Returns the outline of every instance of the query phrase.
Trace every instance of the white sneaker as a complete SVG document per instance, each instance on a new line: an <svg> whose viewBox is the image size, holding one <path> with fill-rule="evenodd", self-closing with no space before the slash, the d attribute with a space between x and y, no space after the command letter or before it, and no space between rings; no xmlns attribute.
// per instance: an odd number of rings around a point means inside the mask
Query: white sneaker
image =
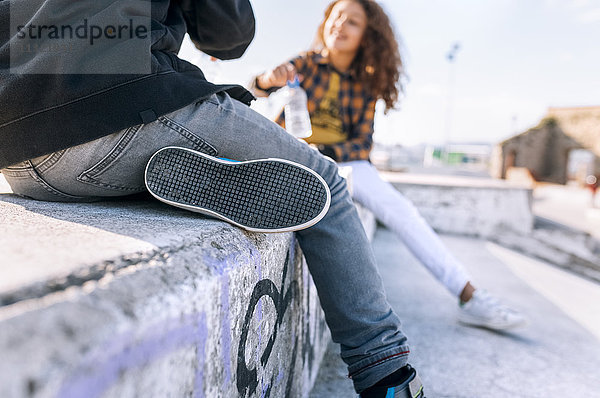
<svg viewBox="0 0 600 398"><path fill-rule="evenodd" d="M505 330L527 325L527 319L520 313L503 305L496 299L484 290L476 289L472 297L467 303L461 305L459 309L458 318L459 322L471 326L476 326L483 327L495 330Z"/></svg>

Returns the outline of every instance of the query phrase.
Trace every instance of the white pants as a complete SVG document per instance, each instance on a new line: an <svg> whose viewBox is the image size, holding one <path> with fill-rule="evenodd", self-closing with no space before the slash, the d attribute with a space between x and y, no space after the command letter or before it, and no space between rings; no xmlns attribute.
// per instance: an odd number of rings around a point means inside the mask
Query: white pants
<svg viewBox="0 0 600 398"><path fill-rule="evenodd" d="M374 213L375 217L398 236L416 258L454 295L459 297L467 282L471 279L462 265L448 250L436 234L419 213L415 206L389 183L383 180L374 166L367 161L353 161L339 164L339 166L352 166L353 194L353 199Z"/></svg>

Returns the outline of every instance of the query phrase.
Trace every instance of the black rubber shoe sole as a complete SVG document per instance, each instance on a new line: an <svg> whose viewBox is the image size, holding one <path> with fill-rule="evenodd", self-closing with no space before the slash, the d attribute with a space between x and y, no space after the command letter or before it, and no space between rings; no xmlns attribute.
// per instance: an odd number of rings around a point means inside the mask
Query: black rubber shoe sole
<svg viewBox="0 0 600 398"><path fill-rule="evenodd" d="M300 230L312 226L324 217L329 208L331 197L328 187L322 177L312 170L302 165L282 159L266 159L238 162L216 158L190 149L175 147L166 147L155 153L148 162L145 174L146 187L152 195L162 202L188 210L201 213L218 218L250 231L259 232L283 232Z"/></svg>

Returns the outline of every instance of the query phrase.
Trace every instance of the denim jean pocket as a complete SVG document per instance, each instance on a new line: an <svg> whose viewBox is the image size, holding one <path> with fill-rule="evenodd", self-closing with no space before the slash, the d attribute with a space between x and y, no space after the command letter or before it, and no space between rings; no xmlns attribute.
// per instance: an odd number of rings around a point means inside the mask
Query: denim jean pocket
<svg viewBox="0 0 600 398"><path fill-rule="evenodd" d="M188 140L194 145L194 149L198 151L202 152L211 156L217 156L218 152L215 147L210 144L200 137L189 130L189 129L178 123L174 120L166 116L162 116L159 118L159 122L179 133L183 137Z"/></svg>
<svg viewBox="0 0 600 398"><path fill-rule="evenodd" d="M46 171L56 164L59 161L66 151L67 150L61 150L47 155L45 155L15 164L8 167L4 169L5 173L14 172L18 173L18 172L23 170L27 170L31 168L35 168L37 172L42 173Z"/></svg>
<svg viewBox="0 0 600 398"><path fill-rule="evenodd" d="M133 126L125 130L111 149L97 162L77 176L77 180L83 183L90 184L105 190L120 192L124 194L145 191L144 176L145 165L153 153L166 146L180 146L200 151L212 155L217 155L216 149L201 138L187 129L183 126L162 115L158 120L150 124Z"/></svg>
<svg viewBox="0 0 600 398"><path fill-rule="evenodd" d="M86 200L83 197L72 195L61 191L46 181L45 176L46 172L52 168L65 154L66 150L56 152L16 164L2 170L3 175L14 193L21 196L32 198L37 200L67 202L72 202Z"/></svg>
<svg viewBox="0 0 600 398"><path fill-rule="evenodd" d="M81 173L77 178L78 181L96 186L102 188L113 190L137 192L143 189L143 181L132 181L127 176L127 155L126 150L130 145L142 125L127 128L114 147L99 161L92 166ZM124 167L118 167L121 162Z"/></svg>

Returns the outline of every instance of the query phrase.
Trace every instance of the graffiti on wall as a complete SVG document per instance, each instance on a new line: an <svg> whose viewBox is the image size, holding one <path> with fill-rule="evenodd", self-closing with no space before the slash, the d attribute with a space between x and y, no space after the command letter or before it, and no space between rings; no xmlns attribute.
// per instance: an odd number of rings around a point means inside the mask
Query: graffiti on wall
<svg viewBox="0 0 600 398"><path fill-rule="evenodd" d="M253 314L260 299L264 297L271 299L274 304L276 312L276 321L263 353L260 357L260 362L263 367L266 366L272 352L278 332L288 308L293 299L299 295L298 281L292 280L289 284L287 288L284 288L290 257L289 251L284 264L281 286L279 289L270 279L262 279L254 286L244 318L244 322L238 347L237 362L237 384L238 392L243 396L254 394L258 385L258 373L256 368L249 369L246 363L245 353L248 340L248 335ZM293 371L296 360L297 344L297 340L294 345L290 363L292 364L286 390L290 389L293 376ZM274 384L276 375L274 373L266 397L270 396L270 389Z"/></svg>
<svg viewBox="0 0 600 398"><path fill-rule="evenodd" d="M293 245L286 257L279 287L270 279L261 279L253 286L246 309L237 348L235 379L235 387L230 382L232 375L229 353L232 331L230 326L228 284L224 285L220 294L221 310L220 325L211 333L218 332L223 352L222 364L212 362L211 366L223 368L222 391L237 388L239 396L251 396L270 397L275 386L288 397L293 392L296 364L299 354L303 365L311 375L315 354L312 342L323 333L324 324L311 325L309 277L302 267L302 255L296 255ZM96 350L84 359L62 384L57 396L66 398L86 396L91 398L100 397L112 387L130 370L143 368L181 349L194 349L197 353L193 389L193 397L204 397L206 388L205 355L209 337L206 313L195 313L155 323L142 336L131 333L114 336L106 346ZM275 322L266 339L266 343L254 362L247 363L246 352L249 344L254 344L248 336L258 331L252 329L253 321L262 300L272 302ZM285 359L286 369L275 369L282 364L271 358L277 343L292 346L291 355ZM304 300L305 312L297 311L295 321L285 321L293 316L292 305L300 305L300 299ZM289 270L297 265L302 272L300 283ZM285 328L285 336L279 339L282 328ZM221 282L229 282L227 277ZM257 391L260 384L262 389Z"/></svg>

